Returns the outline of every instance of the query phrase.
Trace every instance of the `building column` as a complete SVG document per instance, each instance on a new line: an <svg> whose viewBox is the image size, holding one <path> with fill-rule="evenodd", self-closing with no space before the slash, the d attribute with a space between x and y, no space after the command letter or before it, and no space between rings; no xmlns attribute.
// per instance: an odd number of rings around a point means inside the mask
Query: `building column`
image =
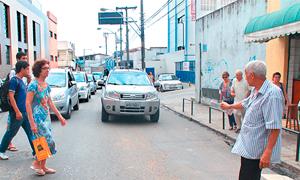
<svg viewBox="0 0 300 180"><path fill-rule="evenodd" d="M267 78L272 80L272 76L274 72L280 72L282 76L281 81L285 84L287 83L288 67L289 46L289 37L282 37L284 38L279 38L271 40L270 41L266 43L266 54L267 74ZM268 0L267 7L267 12L269 13L280 10L281 7L280 0Z"/></svg>

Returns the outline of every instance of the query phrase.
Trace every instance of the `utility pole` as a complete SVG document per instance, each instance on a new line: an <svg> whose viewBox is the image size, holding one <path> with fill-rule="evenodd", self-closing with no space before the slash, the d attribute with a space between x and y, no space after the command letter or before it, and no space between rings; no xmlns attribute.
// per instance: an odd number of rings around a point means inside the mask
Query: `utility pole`
<svg viewBox="0 0 300 180"><path fill-rule="evenodd" d="M122 30L122 24L120 24L120 62L122 62L123 53L122 46L123 42L122 37L122 32L123 28ZM122 18L123 18L123 17L122 16Z"/></svg>
<svg viewBox="0 0 300 180"><path fill-rule="evenodd" d="M144 71L145 67L145 41L144 26L144 9L143 0L140 1L141 5L140 3L141 7L141 58L142 68Z"/></svg>
<svg viewBox="0 0 300 180"><path fill-rule="evenodd" d="M105 39L105 55L109 54L106 52L108 51L107 48L108 50L107 43L107 33L103 33L103 35Z"/></svg>
<svg viewBox="0 0 300 180"><path fill-rule="evenodd" d="M132 7L127 7L127 6L125 7L116 7L116 10L125 10L126 16L126 23L125 21L126 25L126 50L127 60L126 67L128 70L130 62L129 61L129 34L128 19L128 9L134 9L138 8L136 6Z"/></svg>

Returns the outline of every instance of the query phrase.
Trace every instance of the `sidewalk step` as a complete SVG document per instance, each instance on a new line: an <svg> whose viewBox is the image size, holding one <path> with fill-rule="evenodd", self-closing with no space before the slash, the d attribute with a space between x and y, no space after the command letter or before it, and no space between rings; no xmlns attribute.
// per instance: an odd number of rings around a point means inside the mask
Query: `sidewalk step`
<svg viewBox="0 0 300 180"><path fill-rule="evenodd" d="M292 179L286 176L275 174L262 174L262 179L265 180L292 180Z"/></svg>

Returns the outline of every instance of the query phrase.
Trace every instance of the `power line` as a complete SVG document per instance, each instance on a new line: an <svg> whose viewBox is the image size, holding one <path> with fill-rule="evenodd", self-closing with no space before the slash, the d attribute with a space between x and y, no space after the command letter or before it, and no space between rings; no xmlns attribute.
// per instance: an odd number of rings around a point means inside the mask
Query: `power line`
<svg viewBox="0 0 300 180"><path fill-rule="evenodd" d="M148 28L152 26L159 21L169 14L171 12L185 1L186 0L183 0L178 4L165 14L155 21L145 28Z"/></svg>
<svg viewBox="0 0 300 180"><path fill-rule="evenodd" d="M156 17L164 8L168 6L168 4L169 4L174 0L168 0L165 4L154 13L148 18L145 20L145 24L146 23L149 21L150 21Z"/></svg>
<svg viewBox="0 0 300 180"><path fill-rule="evenodd" d="M150 26L145 27L145 29L148 29L149 28L162 19L170 13L176 9L174 8L176 8L182 4L185 0L183 0L171 9L165 14L158 19L154 22L149 25ZM133 42L138 36L135 35L137 34L133 34L130 39L132 39ZM178 12L176 13L178 14L186 10L184 9L183 9ZM170 3L174 0L170 0L168 2ZM171 18L175 17L174 16L174 15L170 17ZM187 5L189 6L192 4Z"/></svg>

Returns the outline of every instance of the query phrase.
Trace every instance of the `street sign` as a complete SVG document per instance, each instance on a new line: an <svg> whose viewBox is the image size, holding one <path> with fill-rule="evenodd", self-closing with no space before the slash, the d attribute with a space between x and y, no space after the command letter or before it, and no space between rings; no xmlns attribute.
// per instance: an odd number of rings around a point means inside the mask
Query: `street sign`
<svg viewBox="0 0 300 180"><path fill-rule="evenodd" d="M121 51L115 51L114 54L114 58L119 57L120 57L122 53L123 56L123 52Z"/></svg>
<svg viewBox="0 0 300 180"><path fill-rule="evenodd" d="M98 21L100 25L117 25L122 24L124 23L123 18L123 13L121 12L99 12L98 15Z"/></svg>
<svg viewBox="0 0 300 180"><path fill-rule="evenodd" d="M115 67L115 63L113 59L108 59L105 61L105 65L106 69L110 70L114 68Z"/></svg>

